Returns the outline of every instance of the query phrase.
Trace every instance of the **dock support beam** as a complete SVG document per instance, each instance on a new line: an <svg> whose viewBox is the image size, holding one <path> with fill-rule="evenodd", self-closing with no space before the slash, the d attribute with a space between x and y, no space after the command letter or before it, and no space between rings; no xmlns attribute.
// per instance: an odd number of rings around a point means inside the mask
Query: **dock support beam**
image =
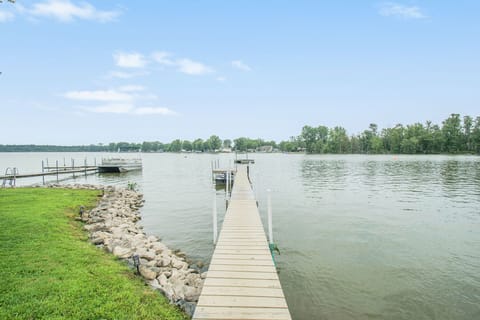
<svg viewBox="0 0 480 320"><path fill-rule="evenodd" d="M214 246L217 242L218 229L217 216L217 207L216 190L217 189L213 188L213 229L213 240Z"/></svg>
<svg viewBox="0 0 480 320"><path fill-rule="evenodd" d="M42 173L44 173L44 168L45 168L43 159L42 162ZM42 177L43 185L45 185L45 177L43 174Z"/></svg>
<svg viewBox="0 0 480 320"><path fill-rule="evenodd" d="M272 216L271 197L271 190L269 189L267 189L267 205L268 223L268 227L269 243L271 244L275 243L273 241L272 220Z"/></svg>

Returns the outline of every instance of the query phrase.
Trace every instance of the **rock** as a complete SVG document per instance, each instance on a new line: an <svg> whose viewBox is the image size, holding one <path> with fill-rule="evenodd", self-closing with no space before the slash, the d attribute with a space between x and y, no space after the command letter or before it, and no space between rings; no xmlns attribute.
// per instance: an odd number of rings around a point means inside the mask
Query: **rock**
<svg viewBox="0 0 480 320"><path fill-rule="evenodd" d="M184 289L184 297L186 301L191 302L197 302L201 292L201 289L191 286L185 286Z"/></svg>
<svg viewBox="0 0 480 320"><path fill-rule="evenodd" d="M169 284L165 284L167 285L163 286L159 289L162 293L169 301L173 302L174 298L173 299L174 293L172 286Z"/></svg>
<svg viewBox="0 0 480 320"><path fill-rule="evenodd" d="M139 257L144 259L150 261L154 260L156 258L156 254L152 251L147 250L143 249L141 249L137 251Z"/></svg>
<svg viewBox="0 0 480 320"><path fill-rule="evenodd" d="M161 289L161 285L160 285L158 280L156 279L154 279L149 282L149 283L152 288L157 289Z"/></svg>
<svg viewBox="0 0 480 320"><path fill-rule="evenodd" d="M163 244L159 242L154 242L156 243L153 243L151 248L156 254L160 254L168 248Z"/></svg>
<svg viewBox="0 0 480 320"><path fill-rule="evenodd" d="M148 280L152 280L156 278L157 277L157 273L156 272L152 270L148 267L144 265L140 265L139 269L140 273L144 278Z"/></svg>
<svg viewBox="0 0 480 320"><path fill-rule="evenodd" d="M172 284L173 290L173 299L175 302L180 300L184 300L185 296L185 289L184 284L180 281Z"/></svg>
<svg viewBox="0 0 480 320"><path fill-rule="evenodd" d="M91 240L92 244L97 245L99 245L104 244L105 240L106 239L99 237L95 237L97 238L92 238Z"/></svg>
<svg viewBox="0 0 480 320"><path fill-rule="evenodd" d="M157 266L162 267L166 267L170 266L171 262L171 259L168 257L163 256L158 260L157 265Z"/></svg>
<svg viewBox="0 0 480 320"><path fill-rule="evenodd" d="M188 265L187 263L180 260L174 259L172 259L172 267L173 267L177 269L187 270L188 269Z"/></svg>
<svg viewBox="0 0 480 320"><path fill-rule="evenodd" d="M207 275L207 272L203 272L203 274L202 272L200 276L201 278L202 279L206 279Z"/></svg>
<svg viewBox="0 0 480 320"><path fill-rule="evenodd" d="M161 286L166 286L168 284L168 280L165 274L161 274L158 278L158 282L159 282Z"/></svg>
<svg viewBox="0 0 480 320"><path fill-rule="evenodd" d="M129 258L132 254L131 250L130 249L118 246L115 246L113 249L113 254L118 257L121 258Z"/></svg>
<svg viewBox="0 0 480 320"><path fill-rule="evenodd" d="M157 261L153 260L152 261L148 261L146 264L146 266L151 267L156 267L157 263Z"/></svg>
<svg viewBox="0 0 480 320"><path fill-rule="evenodd" d="M186 280L185 283L186 285L195 286L196 280L200 279L200 275L191 273L187 275L185 279Z"/></svg>
<svg viewBox="0 0 480 320"><path fill-rule="evenodd" d="M149 236L147 239L147 241L151 242L152 243L158 242L156 241L158 240L156 236Z"/></svg>
<svg viewBox="0 0 480 320"><path fill-rule="evenodd" d="M189 316L190 318L193 317L194 312L196 307L196 303L192 302L188 302L184 300L181 300L175 303L180 308L184 310Z"/></svg>

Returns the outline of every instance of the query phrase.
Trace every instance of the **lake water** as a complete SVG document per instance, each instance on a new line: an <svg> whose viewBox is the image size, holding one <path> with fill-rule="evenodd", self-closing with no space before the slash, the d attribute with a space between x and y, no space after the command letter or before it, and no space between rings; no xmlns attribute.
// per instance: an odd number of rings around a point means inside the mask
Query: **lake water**
<svg viewBox="0 0 480 320"><path fill-rule="evenodd" d="M267 188L272 189L274 237L281 251L277 261L280 277L293 318L300 319L480 319L480 158L471 156L384 156L254 154L255 163L251 174L261 213L265 224ZM191 259L208 262L212 253L212 204L215 193L221 222L225 209L224 190L213 191L211 180L211 161L220 158L224 164L233 159L233 155L189 154L143 154L144 171L124 174L80 176L74 180L78 183L96 183L126 186L128 182L137 182L146 198L142 222L147 232L161 237L168 245L186 252ZM51 165L55 160L70 162L71 156L80 164L86 156L91 164L94 157L101 158L102 154L0 153L0 171L8 167L18 167L21 173L39 171L43 160L48 157ZM41 178L18 181L22 184L41 182Z"/></svg>

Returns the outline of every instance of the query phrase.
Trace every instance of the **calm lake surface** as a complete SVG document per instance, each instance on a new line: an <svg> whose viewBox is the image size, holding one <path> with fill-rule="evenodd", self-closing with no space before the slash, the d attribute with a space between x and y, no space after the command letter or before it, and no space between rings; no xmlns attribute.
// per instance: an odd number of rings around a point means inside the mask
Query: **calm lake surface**
<svg viewBox="0 0 480 320"><path fill-rule="evenodd" d="M383 156L252 154L256 161L251 174L265 226L267 188L272 189L274 237L281 251L277 262L284 291L294 319L480 319L480 157L470 156ZM144 171L124 174L80 176L63 182L125 185L129 182L136 182L145 196L142 222L147 232L158 236L171 247L181 249L192 259L208 262L212 253L212 204L215 193L221 222L225 211L224 190L213 191L211 180L211 160L220 159L225 164L233 159L234 155L187 154L143 154ZM18 167L21 173L40 171L42 161L49 157L50 165L58 159L62 166L64 157L68 165L72 156L80 165L86 156L91 164L95 156L99 162L103 154L31 153L0 153L0 168L2 175L7 167ZM42 182L40 178L19 181L21 185Z"/></svg>

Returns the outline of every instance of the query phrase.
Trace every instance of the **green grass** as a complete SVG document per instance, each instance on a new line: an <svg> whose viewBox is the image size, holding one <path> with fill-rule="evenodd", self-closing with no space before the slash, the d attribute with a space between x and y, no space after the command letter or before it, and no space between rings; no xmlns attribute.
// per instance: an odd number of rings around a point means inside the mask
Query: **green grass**
<svg viewBox="0 0 480 320"><path fill-rule="evenodd" d="M38 188L20 188L18 189L0 189L0 319L187 319L183 313L169 304L166 299L150 289L121 261L88 243L87 236L82 230L82 224L74 220L80 205L91 207L95 204L99 192L87 190L50 189Z"/></svg>

